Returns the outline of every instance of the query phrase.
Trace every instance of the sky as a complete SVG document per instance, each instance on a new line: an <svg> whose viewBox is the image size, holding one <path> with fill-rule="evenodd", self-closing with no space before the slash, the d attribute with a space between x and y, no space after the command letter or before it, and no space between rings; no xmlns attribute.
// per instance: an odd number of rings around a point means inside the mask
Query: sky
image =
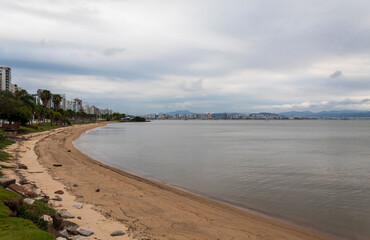
<svg viewBox="0 0 370 240"><path fill-rule="evenodd" d="M12 81L34 94L38 88L48 89L53 93L66 93L68 99L77 98L103 108L108 107L119 112L139 114L185 110L196 112L267 112L342 110L370 110L370 1L364 0L313 0L309 1L295 0L232 0L228 1L220 0L106 0L92 1L20 0L14 1L0 0L0 65L12 66Z"/></svg>

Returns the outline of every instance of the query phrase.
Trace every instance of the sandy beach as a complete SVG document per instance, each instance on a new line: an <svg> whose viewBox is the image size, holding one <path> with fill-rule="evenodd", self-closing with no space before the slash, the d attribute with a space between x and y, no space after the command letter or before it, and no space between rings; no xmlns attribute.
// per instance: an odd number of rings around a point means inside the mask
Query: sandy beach
<svg viewBox="0 0 370 240"><path fill-rule="evenodd" d="M104 123L80 125L27 136L21 141L11 146L8 151L14 154L21 163L29 167L20 174L37 185L41 190L52 196L54 191L62 188L66 192L63 196L62 208L66 208L82 218L78 223L95 231L94 237L105 239L229 239L247 239L326 240L335 238L309 230L291 225L250 212L239 209L223 203L190 193L165 184L137 176L103 164L78 151L71 143L86 131L104 125ZM108 235L115 230L123 230L128 233L123 237L115 238ZM83 209L75 209L71 206L77 202L84 203ZM61 164L62 166L56 167L52 164Z"/></svg>

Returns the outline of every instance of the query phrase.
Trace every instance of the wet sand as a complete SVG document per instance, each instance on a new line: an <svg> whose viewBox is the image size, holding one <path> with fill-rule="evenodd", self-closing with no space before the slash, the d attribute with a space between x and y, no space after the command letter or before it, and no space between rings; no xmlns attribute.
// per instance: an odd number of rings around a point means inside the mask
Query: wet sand
<svg viewBox="0 0 370 240"><path fill-rule="evenodd" d="M48 169L48 174L64 184L69 193L76 197L78 201L88 205L110 219L120 222L127 226L130 237L142 239L247 239L326 240L335 238L323 234L291 225L250 212L204 197L196 195L168 185L134 175L103 164L78 151L71 143L86 131L105 124L101 124L78 125L40 134L35 137L31 137L29 141L36 141L34 150L38 157L38 161L44 168ZM100 222L98 227L103 229L111 223ZM35 181L43 181L43 185L47 186L48 182L41 179ZM62 164L62 167L54 167L53 164ZM26 151L34 152L32 148ZM73 187L76 183L79 187Z"/></svg>

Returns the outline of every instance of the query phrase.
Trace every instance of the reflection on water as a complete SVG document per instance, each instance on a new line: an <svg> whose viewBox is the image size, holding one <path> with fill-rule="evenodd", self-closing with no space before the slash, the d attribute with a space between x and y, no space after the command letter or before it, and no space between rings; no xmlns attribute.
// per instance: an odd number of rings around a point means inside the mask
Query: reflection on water
<svg viewBox="0 0 370 240"><path fill-rule="evenodd" d="M350 239L370 239L370 121L156 121L149 123L118 123L90 131L74 143L79 149L100 161L110 165L136 174L179 186L204 195L243 207L254 209L303 225Z"/></svg>

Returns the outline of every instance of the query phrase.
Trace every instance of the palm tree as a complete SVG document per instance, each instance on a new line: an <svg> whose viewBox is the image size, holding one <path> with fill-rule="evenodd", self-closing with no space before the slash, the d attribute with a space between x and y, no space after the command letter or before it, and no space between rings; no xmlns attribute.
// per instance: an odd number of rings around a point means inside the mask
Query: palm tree
<svg viewBox="0 0 370 240"><path fill-rule="evenodd" d="M36 107L35 100L33 96L29 94L28 93L26 90L22 89L23 90L16 90L14 94L15 98L18 100L19 100L31 110L32 114L32 116L34 116L36 111ZM32 121L32 119L31 118L30 125Z"/></svg>
<svg viewBox="0 0 370 240"><path fill-rule="evenodd" d="M61 100L62 102L62 97L58 94L56 94L52 96L52 102L53 100L55 110L57 111L60 106Z"/></svg>
<svg viewBox="0 0 370 240"><path fill-rule="evenodd" d="M34 104L34 99L31 95L30 96L26 90L22 89L23 90L18 91L20 90L15 91L14 96L15 94L15 98L21 101L26 105L30 107L32 107Z"/></svg>
<svg viewBox="0 0 370 240"><path fill-rule="evenodd" d="M44 90L39 93L39 97L40 97L43 103L44 107L44 121L45 123L45 118L47 105L48 105L52 96L51 92L48 90Z"/></svg>

